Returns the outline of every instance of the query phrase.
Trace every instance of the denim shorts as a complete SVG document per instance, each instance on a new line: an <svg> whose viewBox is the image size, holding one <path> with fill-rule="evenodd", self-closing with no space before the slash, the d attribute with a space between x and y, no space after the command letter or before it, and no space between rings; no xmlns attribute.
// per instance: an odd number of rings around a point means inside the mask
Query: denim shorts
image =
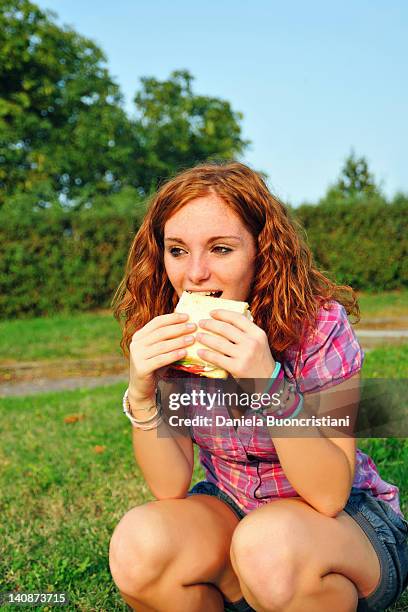
<svg viewBox="0 0 408 612"><path fill-rule="evenodd" d="M367 536L374 548L380 561L381 574L380 581L375 591L368 598L359 598L356 612L377 612L384 611L398 600L408 584L408 522L394 511L387 502L377 499L364 490L353 487L348 501L344 509L358 524ZM217 497L229 506L240 520L246 515L231 498L212 483L201 481L190 490L188 495L199 494L205 494ZM225 601L225 610L240 612L249 612L253 610L243 598L237 602L232 603Z"/></svg>

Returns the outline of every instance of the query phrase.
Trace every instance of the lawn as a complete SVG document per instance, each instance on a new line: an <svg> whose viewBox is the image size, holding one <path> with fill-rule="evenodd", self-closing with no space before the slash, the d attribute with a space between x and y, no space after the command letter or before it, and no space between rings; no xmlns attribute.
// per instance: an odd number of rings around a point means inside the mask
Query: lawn
<svg viewBox="0 0 408 612"><path fill-rule="evenodd" d="M126 610L111 579L108 566L108 543L114 527L128 508L153 499L133 459L129 422L122 417L120 405L124 384L90 390L48 394L25 398L9 398L0 400L1 421L0 472L0 539L2 546L0 565L0 592L17 589L27 590L67 591L73 603L68 608L83 611ZM100 355L118 354L119 326L109 313L102 312L0 323L0 362L90 358ZM358 446L372 456L383 478L400 486L402 510L408 515L408 439L359 440ZM403 378L407 374L408 344L372 350L367 353L363 371L364 377ZM371 317L401 316L407 312L408 292L394 292L375 296L361 296L362 311ZM393 610L408 610L408 595ZM204 475L197 461L193 483Z"/></svg>
<svg viewBox="0 0 408 612"><path fill-rule="evenodd" d="M401 344L403 345L389 346L374 349L370 351L366 351L363 369L362 376L366 378L407 378L408 372L408 344Z"/></svg>
<svg viewBox="0 0 408 612"><path fill-rule="evenodd" d="M49 318L38 318L10 321L0 321L0 363L9 363L22 361L93 358L106 355L120 355L119 343L121 335L120 327L111 313L104 311L97 313L84 313L69 315L61 315ZM362 315L361 327L365 318L408 317L408 291L395 291L377 294L363 294L359 296Z"/></svg>
<svg viewBox="0 0 408 612"><path fill-rule="evenodd" d="M0 401L1 421L0 474L0 539L2 546L0 581L0 593L16 589L25 590L66 591L75 605L70 605L69 610L99 611L126 610L110 577L108 565L108 543L113 530L123 514L130 508L153 498L147 488L133 459L130 424L121 413L121 399L124 389L122 384L89 391L78 391L50 394L33 397L4 399ZM200 479L202 472L199 466L194 475L195 481ZM65 417L71 417L71 424L64 421Z"/></svg>
<svg viewBox="0 0 408 612"><path fill-rule="evenodd" d="M387 318L403 318L407 319L408 315L408 290L394 290L396 291L384 292L375 294L363 293L358 293L359 303L362 315L362 321L364 322L364 317Z"/></svg>
<svg viewBox="0 0 408 612"><path fill-rule="evenodd" d="M111 313L104 311L96 313L84 313L69 315L60 315L47 318L37 318L8 321L0 321L0 363L39 360L92 358L107 355L121 355L119 344L121 336L120 326Z"/></svg>
<svg viewBox="0 0 408 612"><path fill-rule="evenodd" d="M124 384L89 390L74 391L23 398L11 398L0 400L1 421L0 474L0 536L3 568L0 574L0 592L17 589L28 590L67 591L73 603L68 608L83 611L108 611L126 609L113 584L108 567L108 547L111 534L118 521L127 510L152 498L133 459L129 422L121 414L121 398ZM358 440L359 447L372 456L383 478L400 486L402 511L408 515L408 439ZM368 354L366 364L367 374L382 370L388 358L392 364L398 357L390 357L388 350L380 349ZM408 610L408 596L392 609ZM197 461L193 483L204 475ZM399 351L408 347L394 347Z"/></svg>

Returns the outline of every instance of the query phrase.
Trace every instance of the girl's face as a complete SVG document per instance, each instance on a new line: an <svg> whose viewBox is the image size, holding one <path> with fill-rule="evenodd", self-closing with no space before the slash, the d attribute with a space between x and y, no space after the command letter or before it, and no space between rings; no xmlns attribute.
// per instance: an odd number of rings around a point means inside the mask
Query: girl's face
<svg viewBox="0 0 408 612"><path fill-rule="evenodd" d="M222 291L222 298L243 301L247 301L254 273L254 263L256 252L255 240L240 219L218 196L212 194L194 199L168 219L164 228L164 265L171 284L179 296L186 290L196 292Z"/></svg>

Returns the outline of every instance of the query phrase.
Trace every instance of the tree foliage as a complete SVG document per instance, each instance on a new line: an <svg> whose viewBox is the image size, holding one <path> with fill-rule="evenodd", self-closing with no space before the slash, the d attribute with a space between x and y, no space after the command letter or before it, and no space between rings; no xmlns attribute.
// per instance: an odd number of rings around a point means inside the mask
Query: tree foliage
<svg viewBox="0 0 408 612"><path fill-rule="evenodd" d="M381 190L376 184L374 176L369 170L367 160L363 157L357 157L353 151L346 159L341 170L340 175L335 184L330 187L327 192L324 201L333 201L346 200L351 201L382 197Z"/></svg>
<svg viewBox="0 0 408 612"><path fill-rule="evenodd" d="M110 194L129 184L145 195L162 180L181 168L209 158L230 158L240 154L247 144L240 136L240 114L233 112L228 102L219 99L194 94L191 85L194 77L187 71L174 71L168 80L159 81L152 77L142 78L140 91L135 96L137 117L130 120L123 108L123 100L118 86L107 71L105 55L92 41L80 35L70 28L58 26L53 13L41 11L31 0L2 0L0 6L0 204L15 193L28 192L37 194L39 202L50 202L58 196L60 202L86 202L98 194Z"/></svg>
<svg viewBox="0 0 408 612"><path fill-rule="evenodd" d="M211 97L194 94L192 88L193 77L187 70L173 71L168 80L160 81L152 77L141 79L143 89L135 95L135 102L138 113L136 128L139 142L146 153L146 157L141 165L141 184L146 190L157 187L159 181L181 169L202 161L212 159L230 159L242 153L249 142L241 139L240 121L243 115L232 110L230 104L226 101Z"/></svg>
<svg viewBox="0 0 408 612"><path fill-rule="evenodd" d="M121 94L106 69L104 55L94 43L70 29L57 26L49 13L45 13L28 0L3 0L0 13L0 187L4 198L17 191L36 191L40 197L55 191L72 199L85 186L97 192L111 191L128 168L134 145L130 137L129 121L121 106Z"/></svg>

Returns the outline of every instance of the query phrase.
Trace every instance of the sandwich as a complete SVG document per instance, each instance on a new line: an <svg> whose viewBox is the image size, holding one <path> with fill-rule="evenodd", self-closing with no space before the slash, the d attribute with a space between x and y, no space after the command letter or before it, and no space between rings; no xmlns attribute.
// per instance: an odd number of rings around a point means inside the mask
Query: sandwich
<svg viewBox="0 0 408 612"><path fill-rule="evenodd" d="M195 322L199 328L199 320L211 318L210 311L220 308L244 314L249 320L253 320L248 303L240 301L230 300L212 296L223 292L194 293L184 291L174 311L190 315L188 321ZM210 363L203 360L197 353L197 349L208 348L197 340L188 347L186 356L174 363L171 367L178 370L182 370L194 374L211 378L227 379L228 372ZM208 334L217 335L207 330L203 330Z"/></svg>

